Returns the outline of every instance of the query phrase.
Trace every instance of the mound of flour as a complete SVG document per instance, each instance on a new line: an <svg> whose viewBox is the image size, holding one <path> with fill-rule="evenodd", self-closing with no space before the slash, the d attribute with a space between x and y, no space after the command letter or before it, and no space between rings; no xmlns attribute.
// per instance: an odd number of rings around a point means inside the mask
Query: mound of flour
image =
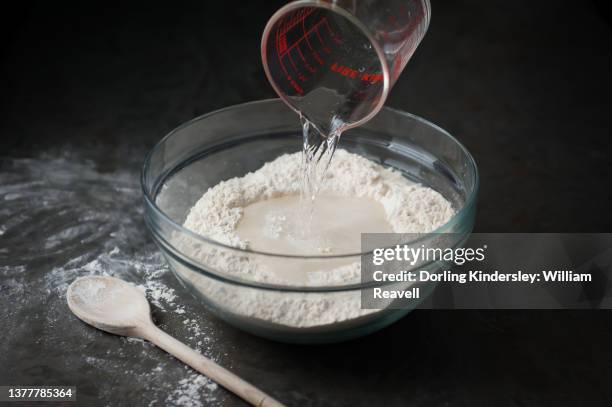
<svg viewBox="0 0 612 407"><path fill-rule="evenodd" d="M342 150L337 150L323 181L321 193L327 192L337 196L344 196L369 198L382 204L393 231L397 233L423 233L432 231L446 222L453 216L454 211L450 203L436 191L410 181L397 171L385 168L361 156ZM250 245L236 234L236 228L243 214L243 208L255 202L286 195L299 194L303 171L301 161L301 152L281 156L265 165L260 169L245 176L224 181L208 190L190 211L183 225L197 233L231 246L248 249Z"/></svg>
<svg viewBox="0 0 612 407"><path fill-rule="evenodd" d="M452 205L438 192L409 180L396 171L377 164L361 156L338 149L325 176L321 192L341 196L368 198L380 203L384 209L388 223L395 233L420 233L431 232L448 221L455 214ZM362 317L377 310L361 310L359 290L347 291L337 294L278 292L225 284L180 266L176 269L183 279L219 307L226 309L237 316L295 328L318 327ZM236 248L249 249L249 242L238 237L236 230L246 206L259 201L299 193L302 174L301 153L282 155L254 172L222 182L208 190L191 209L184 223L185 227L201 235ZM291 285L291 281L284 278L259 255L201 243L178 235L174 240L183 252L205 265L207 269L249 281ZM306 285L321 286L351 284L360 282L360 259L357 257L342 265L326 266L327 262L321 262L321 268L308 273Z"/></svg>

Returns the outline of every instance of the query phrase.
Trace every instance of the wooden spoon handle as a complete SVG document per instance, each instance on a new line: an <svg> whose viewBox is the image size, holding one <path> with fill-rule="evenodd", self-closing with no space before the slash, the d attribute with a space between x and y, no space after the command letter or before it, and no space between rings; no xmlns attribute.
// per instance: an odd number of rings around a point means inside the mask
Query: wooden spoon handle
<svg viewBox="0 0 612 407"><path fill-rule="evenodd" d="M254 406L261 407L284 407L281 403L244 380L184 344L152 324L147 327L141 329L139 333L145 339L171 354L191 367L237 395Z"/></svg>

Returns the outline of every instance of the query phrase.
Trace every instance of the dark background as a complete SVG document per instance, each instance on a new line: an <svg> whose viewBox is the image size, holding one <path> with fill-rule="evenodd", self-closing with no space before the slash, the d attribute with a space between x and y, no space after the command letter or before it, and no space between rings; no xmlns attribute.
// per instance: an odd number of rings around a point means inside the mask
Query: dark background
<svg viewBox="0 0 612 407"><path fill-rule="evenodd" d="M392 91L387 105L425 117L454 134L474 155L482 178L476 227L479 232L611 232L612 40L610 9L605 1L478 1L432 0L432 21L426 37ZM266 20L283 2L271 1L201 2L134 5L84 4L69 7L50 2L33 3L0 15L0 99L1 169L13 168L13 159L78 156L91 161L101 173L128 168L136 177L146 151L171 129L196 116L228 105L275 96L264 75L259 58L259 40ZM287 402L317 405L353 404L468 405L612 405L612 314L608 311L576 312L536 311L416 311L393 326L367 338L333 346L303 347L274 344L229 329L228 339L239 349L250 349L261 370L256 374L240 366L244 353L233 358L233 368ZM6 272L19 263L19 249L28 243L10 229L0 237L0 262ZM20 368L20 358L5 356L1 378L24 384L40 379L40 372ZM4 352L12 351L8 344L36 353L39 349L36 339L4 332ZM64 378L95 389L96 373L62 372ZM129 397L112 403L138 406L141 395L134 391ZM0 321L11 316L5 301ZM229 395L223 402L239 403Z"/></svg>

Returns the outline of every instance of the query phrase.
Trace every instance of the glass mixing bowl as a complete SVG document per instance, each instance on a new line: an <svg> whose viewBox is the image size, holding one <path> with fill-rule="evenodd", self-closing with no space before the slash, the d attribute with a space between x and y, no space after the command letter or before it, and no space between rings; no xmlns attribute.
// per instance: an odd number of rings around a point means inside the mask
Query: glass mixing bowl
<svg viewBox="0 0 612 407"><path fill-rule="evenodd" d="M367 334L387 326L408 313L410 309L360 310L360 283L329 286L286 286L257 280L247 273L236 273L236 262L264 259L268 262L277 262L281 268L297 265L323 269L333 261L360 260L360 253L338 256L289 256L245 250L225 245L208 236L197 234L181 226L190 209L208 189L225 180L257 170L265 163L283 154L301 150L301 127L297 115L279 99L252 102L225 108L202 116L180 126L160 141L146 157L142 174L146 223L153 237L173 271L186 289L194 295L216 316L241 329L259 336L281 341L300 343L319 343L341 341ZM452 203L456 211L453 218L435 232L468 236L473 227L478 186L478 172L472 156L459 142L443 129L416 116L385 107L368 123L343 134L339 147L401 172L405 177L436 190ZM320 312L317 318L305 320L301 317L307 310ZM233 259L233 272L227 268L227 258ZM423 299L433 287L421 291Z"/></svg>

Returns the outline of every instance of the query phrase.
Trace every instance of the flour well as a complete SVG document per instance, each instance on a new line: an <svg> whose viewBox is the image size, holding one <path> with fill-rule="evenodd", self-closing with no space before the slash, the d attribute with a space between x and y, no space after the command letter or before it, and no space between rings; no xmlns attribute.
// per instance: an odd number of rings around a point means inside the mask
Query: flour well
<svg viewBox="0 0 612 407"><path fill-rule="evenodd" d="M325 176L321 191L323 195L358 198L368 198L382 205L388 222L392 231L398 233L419 233L430 232L448 221L454 213L452 206L443 196L431 189L410 181L397 171L383 167L361 156L338 149ZM300 153L284 155L266 164L259 170L239 178L235 178L222 182L208 190L190 211L183 225L195 232L231 246L248 249L252 243L240 237L236 230L247 206L265 200L299 194L302 175L301 157Z"/></svg>
<svg viewBox="0 0 612 407"><path fill-rule="evenodd" d="M305 256L320 255L355 254L360 252L361 232L377 233L392 232L382 205L368 197L356 197L321 195L312 202L312 208L304 207L302 199L294 194L252 203L244 208L242 217L236 228L236 234L247 243L250 249L264 252ZM276 273L276 277L296 285L308 285L308 276L323 269L336 269L342 266L348 266L355 262L355 258L327 258L325 262L299 260L274 256L259 256L258 262L261 268Z"/></svg>
<svg viewBox="0 0 612 407"><path fill-rule="evenodd" d="M311 253L298 252L287 237L288 218L291 214L290 201L299 195L302 170L300 153L281 156L254 172L222 182L208 190L192 208L183 225L199 234L229 246L249 250L279 248L289 254L334 255L359 252L357 235L349 246L323 240L300 248ZM431 232L448 221L455 214L452 205L438 192L408 180L400 172L386 168L358 155L338 149L325 176L320 195L339 202L362 199L358 207L367 208L365 214L347 214L356 218L376 215L375 207L380 208L380 232L415 233ZM293 329L318 328L336 324L344 324L367 318L381 311L360 309L360 290L328 292L307 292L262 290L243 285L227 284L177 264L175 269L183 279L215 306L245 324L260 323ZM263 255L204 243L178 234L173 241L185 254L203 264L205 269L251 282L301 286L324 287L360 283L360 256L309 260ZM245 233L244 221L257 223L261 230L260 236L251 229ZM274 200L281 204L275 209L268 204ZM258 220L248 215L255 211L262 218ZM331 231L342 234L342 230Z"/></svg>
<svg viewBox="0 0 612 407"><path fill-rule="evenodd" d="M310 218L309 213L305 213L300 197L292 195L270 199L253 203L244 208L242 217L236 228L236 234L248 243L250 249L260 251L284 254L305 255L357 253L360 247L360 233L379 233L392 232L382 205L369 198L326 195L318 196L313 203L314 216Z"/></svg>

